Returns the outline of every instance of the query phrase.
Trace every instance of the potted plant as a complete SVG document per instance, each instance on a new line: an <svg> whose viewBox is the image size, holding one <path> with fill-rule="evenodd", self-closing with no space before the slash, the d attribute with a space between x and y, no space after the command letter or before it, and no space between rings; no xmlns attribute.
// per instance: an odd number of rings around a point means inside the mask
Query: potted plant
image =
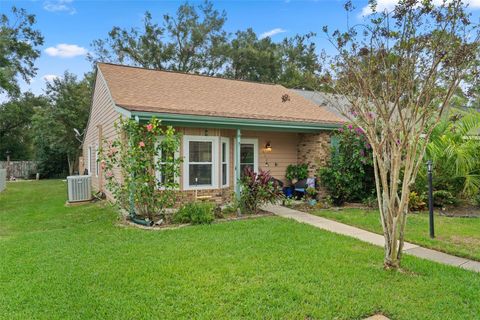
<svg viewBox="0 0 480 320"><path fill-rule="evenodd" d="M297 165L291 164L287 166L287 167L285 176L287 180L291 182L292 185L296 183L298 181L297 178Z"/></svg>
<svg viewBox="0 0 480 320"><path fill-rule="evenodd" d="M316 205L317 201L316 199L317 191L314 187L309 187L305 190L306 194L306 198L309 205L312 206Z"/></svg>
<svg viewBox="0 0 480 320"><path fill-rule="evenodd" d="M291 182L292 186L293 185L299 181L307 178L308 176L308 165L306 164L301 164L297 165L293 164L291 164L287 166L287 167L285 176L287 180Z"/></svg>

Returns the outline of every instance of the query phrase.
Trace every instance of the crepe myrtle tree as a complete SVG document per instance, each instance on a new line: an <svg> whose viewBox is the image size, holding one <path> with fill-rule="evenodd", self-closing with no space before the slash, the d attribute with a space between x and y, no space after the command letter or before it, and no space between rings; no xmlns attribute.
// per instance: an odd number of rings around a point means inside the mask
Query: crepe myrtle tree
<svg viewBox="0 0 480 320"><path fill-rule="evenodd" d="M432 131L439 122L452 97L467 73L472 73L472 66L478 53L478 27L471 22L463 2L455 0L441 2L425 0L421 1L409 0L399 2L392 12L376 12L374 0L370 2L371 14L365 18L365 23L348 27L346 32L323 30L337 50L337 54L331 57L329 76L325 77L337 95L332 95L332 103L355 125L362 129L372 149L376 191L385 241L384 268L399 268L401 260L410 191L420 167L424 165L423 156ZM354 9L349 1L345 6L348 13Z"/></svg>
<svg viewBox="0 0 480 320"><path fill-rule="evenodd" d="M121 118L115 125L118 138L110 141L105 140L100 150L99 160L106 180L107 187L113 194L119 206L124 209L129 211L133 209L135 213L152 221L156 215L165 215L165 209L174 205L175 201L175 191L179 186L174 176L178 176L181 159L174 156L180 145L180 135L171 127L162 127L160 120L154 118L146 124L142 124L132 119ZM121 178L117 177L114 173L115 169L121 171Z"/></svg>

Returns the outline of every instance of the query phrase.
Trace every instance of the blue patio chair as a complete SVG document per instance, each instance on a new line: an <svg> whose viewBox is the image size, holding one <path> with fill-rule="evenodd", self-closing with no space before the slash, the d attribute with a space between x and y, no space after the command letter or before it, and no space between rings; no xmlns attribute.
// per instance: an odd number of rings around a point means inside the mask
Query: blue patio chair
<svg viewBox="0 0 480 320"><path fill-rule="evenodd" d="M303 197L306 193L306 189L310 187L316 188L316 178L308 178L306 179L301 180L294 184L294 192L297 197L301 196Z"/></svg>

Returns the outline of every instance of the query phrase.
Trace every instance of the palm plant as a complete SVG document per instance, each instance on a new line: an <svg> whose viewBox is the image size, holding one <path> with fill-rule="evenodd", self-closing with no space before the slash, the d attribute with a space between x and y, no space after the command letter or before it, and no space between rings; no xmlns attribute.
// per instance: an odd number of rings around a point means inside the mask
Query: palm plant
<svg viewBox="0 0 480 320"><path fill-rule="evenodd" d="M472 196L479 193L480 185L480 113L474 111L472 112L458 112L443 120L433 131L426 152L426 159L432 160L434 164L434 188L438 190L447 190L455 194L463 194L467 196ZM420 175L425 176L425 169ZM419 179L425 181L421 176Z"/></svg>

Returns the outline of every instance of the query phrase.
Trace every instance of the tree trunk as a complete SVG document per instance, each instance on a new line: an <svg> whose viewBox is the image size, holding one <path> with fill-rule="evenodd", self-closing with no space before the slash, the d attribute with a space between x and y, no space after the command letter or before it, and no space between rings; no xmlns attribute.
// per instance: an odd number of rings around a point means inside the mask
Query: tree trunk
<svg viewBox="0 0 480 320"><path fill-rule="evenodd" d="M385 243L384 267L387 269L396 269L400 267L400 262L402 255L404 240L404 232L408 210L408 198L409 190L408 183L400 183L400 174L401 168L399 164L397 152L390 153L385 152L379 157L378 149L375 145L373 158L375 179L379 208ZM410 170L406 170L407 179L409 179ZM401 197L397 196L401 190ZM399 191L400 184L402 186Z"/></svg>

